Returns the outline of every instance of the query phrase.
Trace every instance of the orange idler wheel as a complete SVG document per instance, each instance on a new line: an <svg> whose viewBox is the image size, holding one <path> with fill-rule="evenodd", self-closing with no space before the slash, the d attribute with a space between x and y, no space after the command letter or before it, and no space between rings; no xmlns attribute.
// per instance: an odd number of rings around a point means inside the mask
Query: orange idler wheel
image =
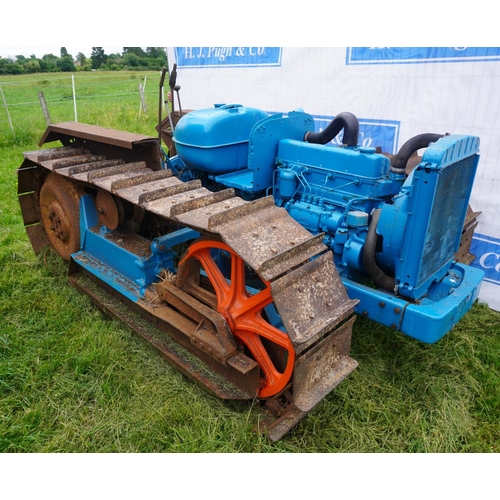
<svg viewBox="0 0 500 500"><path fill-rule="evenodd" d="M272 325L265 319L264 308L273 302L269 281L262 281L262 289L253 294L248 291L246 284L245 263L229 246L222 242L207 240L201 240L192 244L179 264L177 283L179 287L185 289L194 296L205 302L210 302L207 298L207 291L200 287L200 271L202 266L215 292L215 301L211 304L227 321L235 338L241 343L260 366L262 374L261 386L256 396L263 398L274 396L286 387L291 378L295 360L295 351L288 335ZM226 278L213 257L213 249L223 250L230 258L230 278Z"/></svg>

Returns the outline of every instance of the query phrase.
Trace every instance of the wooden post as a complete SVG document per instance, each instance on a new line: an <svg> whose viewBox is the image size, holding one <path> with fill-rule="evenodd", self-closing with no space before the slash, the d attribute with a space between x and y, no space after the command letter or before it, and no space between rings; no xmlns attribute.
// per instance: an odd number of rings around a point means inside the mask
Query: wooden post
<svg viewBox="0 0 500 500"><path fill-rule="evenodd" d="M43 92L44 91L39 91L39 98L44 116L47 126L48 126L52 123L50 115L48 109Z"/></svg>
<svg viewBox="0 0 500 500"><path fill-rule="evenodd" d="M2 96L8 119L12 133L15 139L15 134L11 119L7 104L2 88L0 86L0 92Z"/></svg>

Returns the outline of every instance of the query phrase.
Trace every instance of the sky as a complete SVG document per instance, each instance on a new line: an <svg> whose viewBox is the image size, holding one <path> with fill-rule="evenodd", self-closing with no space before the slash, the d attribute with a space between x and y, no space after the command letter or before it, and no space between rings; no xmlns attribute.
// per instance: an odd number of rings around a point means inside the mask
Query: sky
<svg viewBox="0 0 500 500"><path fill-rule="evenodd" d="M190 2L178 3L166 9L163 3L144 7L144 12L135 12L132 7L120 9L113 3L100 0L88 0L79 7L69 7L66 0L44 0L42 8L27 11L23 2L4 2L1 15L0 40L0 57L29 56L33 54L38 58L50 53L60 57L60 49L63 45L74 58L81 51L89 58L93 45L103 46L106 54L122 52L124 46L253 46L317 46L494 46L498 44L498 29L496 17L483 14L491 9L485 0L475 0L473 9L450 9L448 3L431 0L419 0L417 18L414 24L408 23L403 13L399 0L378 0L375 5L367 0L358 0L348 15L338 6L329 11L310 8L297 8L283 9L282 3L265 0L252 0L252 7L244 10L235 10L233 2L226 0L214 0L198 3L195 10Z"/></svg>

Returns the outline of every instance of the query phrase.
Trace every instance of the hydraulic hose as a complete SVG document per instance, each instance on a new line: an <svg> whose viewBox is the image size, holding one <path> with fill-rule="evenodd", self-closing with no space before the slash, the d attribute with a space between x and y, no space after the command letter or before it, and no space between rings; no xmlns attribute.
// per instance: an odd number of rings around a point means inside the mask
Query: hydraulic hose
<svg viewBox="0 0 500 500"><path fill-rule="evenodd" d="M377 242L377 235L376 230L381 212L381 208L373 212L371 221L367 235L363 253L363 263L366 270L376 285L388 290L394 291L395 285L395 279L385 274L378 266L375 259L375 255Z"/></svg>
<svg viewBox="0 0 500 500"><path fill-rule="evenodd" d="M391 163L391 172L398 174L404 174L407 162L412 155L414 153L420 149L428 147L432 143L445 136L442 134L425 133L413 137L406 142L400 149L398 153Z"/></svg>
<svg viewBox="0 0 500 500"><path fill-rule="evenodd" d="M326 144L339 134L342 129L344 129L343 144L351 146L355 146L358 144L359 126L359 122L357 118L354 114L347 112L342 112L336 116L324 130L320 132L307 132L304 137L304 141L306 142L325 145Z"/></svg>

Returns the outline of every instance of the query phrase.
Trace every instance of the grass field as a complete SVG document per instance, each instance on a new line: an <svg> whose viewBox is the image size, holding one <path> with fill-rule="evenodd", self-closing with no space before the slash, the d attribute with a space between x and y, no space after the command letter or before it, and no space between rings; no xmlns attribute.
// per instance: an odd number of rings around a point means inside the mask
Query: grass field
<svg viewBox="0 0 500 500"><path fill-rule="evenodd" d="M22 162L22 151L35 149L45 127L37 92L43 90L54 122L74 120L70 78L58 80L60 74L0 78L0 84L7 103L14 130L13 134L1 101L0 105L0 452L321 452L500 452L500 314L478 303L454 330L436 344L426 345L362 318L356 319L351 353L360 366L288 435L276 444L252 431L262 414L257 402L224 402L208 394L163 361L153 349L120 323L108 319L67 283L65 262L49 250L35 257L24 230L17 200L16 169ZM139 113L138 83L143 83L145 74L92 73L74 76L78 100L78 121L155 135L158 74L148 73L148 114Z"/></svg>

